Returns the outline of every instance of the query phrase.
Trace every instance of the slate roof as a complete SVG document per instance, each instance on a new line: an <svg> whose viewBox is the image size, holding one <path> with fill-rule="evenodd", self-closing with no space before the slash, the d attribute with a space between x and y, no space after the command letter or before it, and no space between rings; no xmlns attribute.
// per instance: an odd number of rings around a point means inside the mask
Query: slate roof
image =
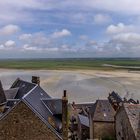
<svg viewBox="0 0 140 140"><path fill-rule="evenodd" d="M6 104L6 97L4 93L4 92L1 81L0 82L0 105L4 104L5 102Z"/></svg>
<svg viewBox="0 0 140 140"><path fill-rule="evenodd" d="M21 100L17 99L8 99L5 105L6 105L4 111L4 113L9 110L13 108L13 107L17 105L17 103Z"/></svg>
<svg viewBox="0 0 140 140"><path fill-rule="evenodd" d="M109 94L109 98L108 96L110 102L113 102L111 101L118 103L122 102L123 101L122 98L117 94L119 93L117 93L113 91L113 92Z"/></svg>
<svg viewBox="0 0 140 140"><path fill-rule="evenodd" d="M49 110L50 109L46 108L44 104L43 104L41 99L44 98L51 98L42 88L37 85L38 86L34 87L34 89L28 93L24 96L23 95L22 101L26 103L31 109L31 110L35 112L38 117L50 127L52 126L53 128L59 132L61 132L62 127L62 123L61 120L53 115L52 114ZM52 121L52 125L51 123L50 121L49 123L49 119L53 120Z"/></svg>
<svg viewBox="0 0 140 140"><path fill-rule="evenodd" d="M25 81L22 80L18 78L11 87L12 88L19 88L17 95L16 94L15 99L20 99L32 89L36 86L36 84Z"/></svg>
<svg viewBox="0 0 140 140"><path fill-rule="evenodd" d="M82 103L74 104L74 107L77 109L85 107L90 107L95 103L92 102L90 103Z"/></svg>
<svg viewBox="0 0 140 140"><path fill-rule="evenodd" d="M138 130L140 130L140 104L131 104L125 103L124 106L124 108L126 112L129 119L131 125L134 131L136 138L139 134L140 135L139 133L138 135Z"/></svg>
<svg viewBox="0 0 140 140"><path fill-rule="evenodd" d="M49 108L49 110L52 114L53 115L58 115L62 114L62 100L60 99L55 99L52 98L48 99L42 99L42 101L45 106L45 108L46 106L48 110Z"/></svg>
<svg viewBox="0 0 140 140"><path fill-rule="evenodd" d="M87 127L89 127L89 118L87 116L81 115L79 113L78 117L81 124Z"/></svg>
<svg viewBox="0 0 140 140"><path fill-rule="evenodd" d="M15 99L16 96L18 92L19 88L11 88L7 90L4 90L4 92L7 100L8 99Z"/></svg>
<svg viewBox="0 0 140 140"><path fill-rule="evenodd" d="M106 122L114 122L114 119L115 111L112 107L108 100L97 100L95 104L94 104L90 110L91 111L89 112L93 114L93 120L95 121L99 121L103 122L101 121Z"/></svg>
<svg viewBox="0 0 140 140"><path fill-rule="evenodd" d="M138 104L138 102L131 98L127 101L129 103Z"/></svg>

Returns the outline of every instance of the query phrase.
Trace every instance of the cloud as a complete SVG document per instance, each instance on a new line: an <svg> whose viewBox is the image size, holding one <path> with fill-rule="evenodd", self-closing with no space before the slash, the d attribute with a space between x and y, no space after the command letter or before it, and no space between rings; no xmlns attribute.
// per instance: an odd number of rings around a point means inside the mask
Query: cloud
<svg viewBox="0 0 140 140"><path fill-rule="evenodd" d="M11 40L9 40L7 41L2 44L0 44L0 50L5 51L11 51L15 49L16 48L16 44L15 41Z"/></svg>
<svg viewBox="0 0 140 140"><path fill-rule="evenodd" d="M52 34L52 38L60 38L64 37L72 35L71 34L71 32L70 31L66 29L61 29L63 30L55 32Z"/></svg>
<svg viewBox="0 0 140 140"><path fill-rule="evenodd" d="M96 14L93 19L93 23L96 24L104 24L108 23L112 21L111 17L109 15L101 14Z"/></svg>
<svg viewBox="0 0 140 140"><path fill-rule="evenodd" d="M7 40L9 41L6 41L4 45L6 45L4 46L9 48L15 46L16 42L15 44L15 41L11 40Z"/></svg>
<svg viewBox="0 0 140 140"><path fill-rule="evenodd" d="M121 33L132 32L136 31L135 27L132 25L126 25L122 23L118 23L117 25L109 25L107 28L106 32L109 34L116 34Z"/></svg>
<svg viewBox="0 0 140 140"><path fill-rule="evenodd" d="M19 26L11 24L7 25L1 28L0 31L0 35L12 35L16 33L20 30Z"/></svg>
<svg viewBox="0 0 140 140"><path fill-rule="evenodd" d="M23 51L41 51L42 49L38 47L39 48L31 46L28 44L24 44L22 48Z"/></svg>
<svg viewBox="0 0 140 140"><path fill-rule="evenodd" d="M23 34L19 36L19 40L23 40L26 41L32 38L32 34Z"/></svg>
<svg viewBox="0 0 140 140"><path fill-rule="evenodd" d="M110 42L118 44L123 44L124 46L128 46L128 45L132 47L138 45L140 45L140 34L136 33L123 33L113 36L111 40L110 41Z"/></svg>
<svg viewBox="0 0 140 140"><path fill-rule="evenodd" d="M0 44L0 50L4 50L5 48L6 47L2 44Z"/></svg>

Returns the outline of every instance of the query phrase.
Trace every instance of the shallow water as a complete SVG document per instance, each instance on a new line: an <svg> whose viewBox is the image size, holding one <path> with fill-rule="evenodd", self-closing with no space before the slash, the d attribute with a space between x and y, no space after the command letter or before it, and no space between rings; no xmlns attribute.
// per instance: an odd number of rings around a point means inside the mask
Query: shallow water
<svg viewBox="0 0 140 140"><path fill-rule="evenodd" d="M72 72L66 71L60 71L40 70L0 70L0 80L2 81L4 89L8 89L12 84L18 77L24 80L31 81L31 76L34 75L40 76L41 80L41 85L45 91L53 97L58 98L56 97L61 97L63 93L63 90L66 89L68 93L70 102L74 101L77 102L92 102L96 100L97 99L103 99L107 98L109 92L113 91L113 90L117 92L123 97L125 96L127 92L129 93L129 97L132 97L136 99L140 99L140 93L139 95L140 85L140 80L134 80L130 77L123 77L107 76L101 73L99 74L91 75L85 74L81 74L78 72L70 71Z"/></svg>

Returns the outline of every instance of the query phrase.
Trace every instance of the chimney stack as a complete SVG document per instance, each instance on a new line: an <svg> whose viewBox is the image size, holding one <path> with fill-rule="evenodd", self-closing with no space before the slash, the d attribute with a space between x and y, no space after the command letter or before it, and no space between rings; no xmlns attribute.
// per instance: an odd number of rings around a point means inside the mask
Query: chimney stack
<svg viewBox="0 0 140 140"><path fill-rule="evenodd" d="M32 83L34 83L40 85L40 77L36 76L32 76Z"/></svg>
<svg viewBox="0 0 140 140"><path fill-rule="evenodd" d="M62 136L63 140L68 140L68 100L66 90L64 90L64 94L62 98Z"/></svg>

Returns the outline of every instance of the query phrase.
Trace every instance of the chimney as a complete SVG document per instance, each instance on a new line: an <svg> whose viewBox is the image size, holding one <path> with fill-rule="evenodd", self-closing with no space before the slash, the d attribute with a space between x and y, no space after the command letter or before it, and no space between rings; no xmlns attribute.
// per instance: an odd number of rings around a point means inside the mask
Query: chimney
<svg viewBox="0 0 140 140"><path fill-rule="evenodd" d="M68 140L68 100L66 90L64 90L64 94L62 98L62 136L63 140Z"/></svg>
<svg viewBox="0 0 140 140"><path fill-rule="evenodd" d="M0 82L0 113L4 111L6 101L6 97L3 89L1 81Z"/></svg>
<svg viewBox="0 0 140 140"><path fill-rule="evenodd" d="M140 112L138 118L138 123L137 134L137 138L140 139Z"/></svg>
<svg viewBox="0 0 140 140"><path fill-rule="evenodd" d="M32 76L32 83L34 83L40 85L40 77L34 76Z"/></svg>
<svg viewBox="0 0 140 140"><path fill-rule="evenodd" d="M90 139L92 140L93 138L93 112L89 112L89 129L90 133L89 131L90 135ZM90 107L90 109L91 109L91 108Z"/></svg>

